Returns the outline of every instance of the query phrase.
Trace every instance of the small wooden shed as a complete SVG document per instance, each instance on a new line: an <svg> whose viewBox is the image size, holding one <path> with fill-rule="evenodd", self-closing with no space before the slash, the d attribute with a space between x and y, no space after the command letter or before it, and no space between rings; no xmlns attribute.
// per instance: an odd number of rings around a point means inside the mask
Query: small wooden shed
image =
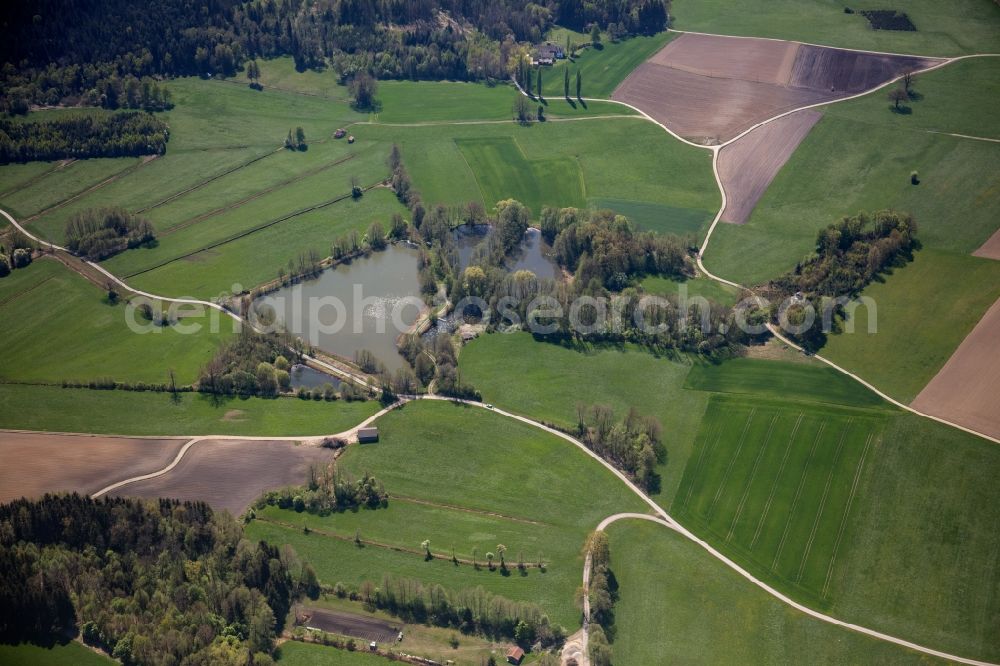
<svg viewBox="0 0 1000 666"><path fill-rule="evenodd" d="M377 442L379 438L377 427L358 428L358 441L361 443Z"/></svg>

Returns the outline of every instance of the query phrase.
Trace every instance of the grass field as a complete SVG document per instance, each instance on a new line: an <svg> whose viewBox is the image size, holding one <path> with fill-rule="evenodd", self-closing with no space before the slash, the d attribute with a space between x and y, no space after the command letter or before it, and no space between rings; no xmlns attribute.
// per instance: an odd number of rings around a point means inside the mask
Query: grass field
<svg viewBox="0 0 1000 666"><path fill-rule="evenodd" d="M347 102L351 96L348 87L339 83L337 73L333 69L297 71L292 57L279 57L271 59L257 61L260 68L259 82L266 88L271 88L285 92L294 92L309 96L317 96L327 99ZM249 82L244 72L231 80L246 86Z"/></svg>
<svg viewBox="0 0 1000 666"><path fill-rule="evenodd" d="M792 609L752 585L691 542L659 525L638 521L621 521L608 527L613 571L619 585L619 599L615 607L617 634L612 648L615 664L683 663L702 664L737 663L863 663L867 664L938 663L928 657L812 619Z"/></svg>
<svg viewBox="0 0 1000 666"><path fill-rule="evenodd" d="M989 480L1000 471L1000 451L991 443L915 416L874 404L856 388L854 397L844 393L827 369L812 370L817 383L809 387L807 366L743 360L715 366L696 366L688 376L688 385L717 392L711 398L671 510L681 522L762 579L800 600L837 617L965 656L996 659L1000 645L989 627L1000 611L996 555L1000 550L1000 536L990 526L1000 519L1000 491Z"/></svg>
<svg viewBox="0 0 1000 666"><path fill-rule="evenodd" d="M681 235L692 234L699 239L703 238L714 215L713 211L679 208L664 204L608 198L590 198L589 203L590 207L598 209L609 209L628 218L638 229L653 231L660 233Z"/></svg>
<svg viewBox="0 0 1000 666"><path fill-rule="evenodd" d="M704 260L709 270L744 284L758 284L794 267L795 263L813 250L817 231L847 215L893 207L911 213L917 221L919 237L925 247L971 253L992 235L1000 212L1000 198L995 195L1000 185L1000 145L928 133L888 128L827 115L816 125L776 177L745 226L719 224ZM920 185L911 185L910 172L919 171Z"/></svg>
<svg viewBox="0 0 1000 666"><path fill-rule="evenodd" d="M618 511L642 511L644 504L600 464L560 439L536 429L481 409L436 402L417 402L379 419L380 443L350 448L340 460L340 468L358 476L367 471L383 481L390 495L390 508L321 518L287 511L269 511L248 526L251 536L291 545L315 566L322 582L356 584L364 579L379 581L384 573L416 578L452 589L479 586L506 597L540 604L554 621L573 631L579 624L579 612L572 602L583 569L580 549L587 533L605 516ZM432 551L450 556L453 546L458 557L471 557L471 549L477 546L479 562L500 543L507 545L507 561L512 570L508 577L483 566L477 571L469 564L455 565L449 560L424 560L419 544L429 538ZM412 553L369 545L360 550L351 540L359 528L362 538L417 551ZM546 564L545 572L530 567L523 575L514 566L520 551L526 563L536 562L540 553ZM269 521L277 516L297 527L286 527ZM302 522L316 530L304 535ZM418 504L395 496L415 499L429 504ZM453 465L456 456L462 456L463 465ZM330 537L336 533L348 540Z"/></svg>
<svg viewBox="0 0 1000 666"><path fill-rule="evenodd" d="M9 191L0 196L0 206L19 220L36 214L82 193L98 184L139 164L139 160L135 158L97 158L85 160L78 160L60 169L31 182L27 186L15 191ZM12 169L17 173L21 172L18 165L7 165L0 168L0 173Z"/></svg>
<svg viewBox="0 0 1000 666"><path fill-rule="evenodd" d="M949 132L996 139L1000 137L1000 119L989 109L1000 93L1000 58L985 57L958 61L936 70L915 76L912 87L917 94L916 99L904 103L911 109L911 113L893 113L884 91L828 107L826 115L886 127L895 130L904 129L918 131Z"/></svg>
<svg viewBox="0 0 1000 666"><path fill-rule="evenodd" d="M854 319L855 333L830 336L820 355L864 377L881 390L904 402L912 400L933 377L993 303L1000 297L1000 262L957 253L923 249L911 264L895 270L884 282L871 284L862 294L873 299L877 307L876 334L867 333L871 316L866 308L858 308Z"/></svg>
<svg viewBox="0 0 1000 666"><path fill-rule="evenodd" d="M1000 21L1000 8L987 0L958 0L944 4L931 0L911 0L893 5L871 0L850 4L853 10L898 8L906 13L917 28L915 32L876 31L871 29L867 20L860 14L845 14L843 3L832 0L751 0L742 4L738 12L724 0L679 0L671 7L672 27L676 29L732 35L765 37L805 41L824 45L923 55L950 56L980 52L995 52Z"/></svg>
<svg viewBox="0 0 1000 666"><path fill-rule="evenodd" d="M287 641L278 648L278 657L276 662L282 666L383 666L388 662L387 658L371 654L365 651L348 651L325 646L294 641Z"/></svg>
<svg viewBox="0 0 1000 666"><path fill-rule="evenodd" d="M381 107L370 119L379 123L418 123L472 120L511 120L513 116L513 103L519 93L509 84L488 85L475 83L446 81L434 82L380 81L377 97ZM585 105L574 100L568 101L562 95L546 97L547 91L543 79L543 100L529 100L532 113L540 104L544 109L544 116L549 119L607 115L636 115L635 111L627 107L609 102L590 102Z"/></svg>
<svg viewBox="0 0 1000 666"><path fill-rule="evenodd" d="M496 202L506 198L514 198L525 204L537 215L543 206L570 207L586 208L582 174L578 163L573 158L559 158L528 160L514 137L491 139L462 139L456 141L463 156L475 175L485 202Z"/></svg>
<svg viewBox="0 0 1000 666"><path fill-rule="evenodd" d="M0 384L0 428L128 435L198 435L311 436L338 433L353 427L377 411L379 406L373 402L315 402L296 399L228 398L217 404L209 396L184 392L176 403L169 394L139 392L74 389L46 386Z"/></svg>
<svg viewBox="0 0 1000 666"><path fill-rule="evenodd" d="M684 388L717 393L751 395L770 398L856 407L891 407L875 394L861 387L856 381L829 367L787 362L763 362L755 359L737 358L717 364L696 363L687 376Z"/></svg>
<svg viewBox="0 0 1000 666"><path fill-rule="evenodd" d="M109 305L105 293L57 261L46 258L14 273L0 281L0 334L4 341L4 361L0 370L0 378L7 381L59 383L64 380L88 380L106 377L128 382L167 383L170 368L176 372L176 381L183 385L196 381L200 368L211 359L219 345L232 335L232 320L226 316L218 317L218 332L210 333L210 320L208 315L191 320L201 325L202 331L185 335L176 327L143 327L144 334L129 329L125 304ZM136 324L146 324L136 316Z"/></svg>
<svg viewBox="0 0 1000 666"><path fill-rule="evenodd" d="M545 171L539 189L543 192L565 193L560 198L573 197L567 204L580 204L580 173L584 200L612 198L670 206L677 224L664 223L673 232L685 226L692 233L697 233L706 217L710 218L719 205L719 195L711 177L711 156L706 152L676 142L651 123L636 119L596 119L577 122L546 123L523 127L512 124L494 124L408 128L403 129L380 126L357 126L356 133L361 140L398 141L415 187L429 203L460 204L486 196L504 198L517 194L523 179L522 174L497 164L469 164L460 145L465 141L516 143L528 162L556 163L559 167L555 172ZM487 185L483 187L476 179L484 176L476 167L488 169ZM649 149L641 160L635 159L635 149L641 145ZM566 166L571 162L576 162L577 169ZM490 208L497 201L484 201Z"/></svg>
<svg viewBox="0 0 1000 666"><path fill-rule="evenodd" d="M605 40L600 49L588 48L581 50L573 62L568 59L557 61L555 65L543 68L543 93L553 98L562 97L564 93L564 69L568 68L570 72L570 96L576 98L576 72L581 71L581 95L585 98L608 98L617 85L623 80L640 64L677 36L673 33L663 32L652 36L637 36L615 42ZM561 29L552 32L547 39L564 46L567 32L571 35L571 41L575 43L590 42L590 36Z"/></svg>
<svg viewBox="0 0 1000 666"><path fill-rule="evenodd" d="M866 459L885 428L885 414L850 411L835 407L775 405L714 397L709 404L695 448L673 505L674 513L685 525L727 547L727 551L752 566L754 570L780 582L796 598L824 607L841 542L851 539L851 509Z"/></svg>
<svg viewBox="0 0 1000 666"><path fill-rule="evenodd" d="M0 644L0 662L8 666L106 666L118 663L93 651L77 642L69 642L48 647L25 643L16 645Z"/></svg>
<svg viewBox="0 0 1000 666"><path fill-rule="evenodd" d="M536 341L527 333L485 335L464 347L459 358L463 378L482 392L483 398L509 410L566 428L576 427L576 405L604 404L612 407L621 419L633 405L643 414L656 417L664 427L664 441L668 454L666 463L659 468L663 489L657 499L667 507L679 482L707 402L705 394L682 389L691 366L688 358L657 358L636 348L619 349L604 347L573 349Z"/></svg>
<svg viewBox="0 0 1000 666"><path fill-rule="evenodd" d="M707 278L699 278L678 282L662 276L650 276L641 280L640 285L649 294L679 297L681 288L686 288L688 298L701 297L726 305L735 305L741 293L735 288Z"/></svg>
<svg viewBox="0 0 1000 666"><path fill-rule="evenodd" d="M387 230L393 212L406 213L390 190L381 188L368 192L359 200L346 199L330 206L289 219L247 236L232 240L223 245L172 261L161 267L130 278L128 283L151 293L196 296L207 298L231 289L235 283L247 288L276 278L279 270L312 248L322 257L328 256L333 241L355 229L362 236L373 221L379 221Z"/></svg>

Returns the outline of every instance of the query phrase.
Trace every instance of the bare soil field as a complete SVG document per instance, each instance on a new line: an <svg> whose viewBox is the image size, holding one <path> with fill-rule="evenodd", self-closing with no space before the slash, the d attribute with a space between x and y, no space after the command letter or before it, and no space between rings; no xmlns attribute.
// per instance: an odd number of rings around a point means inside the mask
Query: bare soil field
<svg viewBox="0 0 1000 666"><path fill-rule="evenodd" d="M0 503L25 496L36 497L48 492L72 491L89 494L121 479L145 474L161 469L171 462L187 439L151 439L98 436L0 432Z"/></svg>
<svg viewBox="0 0 1000 666"><path fill-rule="evenodd" d="M998 229L986 242L973 253L974 256L982 257L991 259L1000 260L1000 229Z"/></svg>
<svg viewBox="0 0 1000 666"><path fill-rule="evenodd" d="M378 619L344 612L312 608L308 608L301 611L305 626L340 635L362 639L367 642L374 641L378 643L394 643L402 626L401 624L390 624Z"/></svg>
<svg viewBox="0 0 1000 666"><path fill-rule="evenodd" d="M818 103L857 93L888 81L908 69L920 69L938 61L931 59L878 55L771 40L684 34L671 42L630 74L612 94L612 98L637 107L682 136L709 144L729 140L757 123L794 108Z"/></svg>
<svg viewBox="0 0 1000 666"><path fill-rule="evenodd" d="M196 443L190 448L177 466L164 475L126 485L113 492L119 495L150 498L169 497L184 500L204 500L217 510L228 510L234 515L241 514L263 491L304 483L310 463L328 461L334 456L331 450L281 441L205 440Z"/></svg>
<svg viewBox="0 0 1000 666"><path fill-rule="evenodd" d="M647 62L714 78L728 78L783 85L788 82L800 45L796 42L772 40L737 39L721 36L683 34L650 58Z"/></svg>
<svg viewBox="0 0 1000 666"><path fill-rule="evenodd" d="M1000 339L1000 299L987 312L942 368L913 401L912 406L927 413L950 420L994 437L1000 437Z"/></svg>
<svg viewBox="0 0 1000 666"><path fill-rule="evenodd" d="M896 56L873 54L830 48L802 45L797 54L788 84L794 87L845 94L855 94L876 86L900 75L907 70L919 70L939 62L935 59L904 56Z"/></svg>
<svg viewBox="0 0 1000 666"><path fill-rule="evenodd" d="M814 110L804 110L789 115L756 129L733 143L726 146L720 151L718 166L719 174L727 195L727 204L721 218L724 222L743 224L748 220L755 206L779 171L816 122L822 117L822 113Z"/></svg>

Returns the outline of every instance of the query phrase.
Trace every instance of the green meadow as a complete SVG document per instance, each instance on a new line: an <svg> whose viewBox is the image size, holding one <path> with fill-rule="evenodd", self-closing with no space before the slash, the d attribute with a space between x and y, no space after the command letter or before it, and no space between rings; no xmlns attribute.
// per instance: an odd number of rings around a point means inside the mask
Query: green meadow
<svg viewBox="0 0 1000 666"><path fill-rule="evenodd" d="M1000 469L1000 453L992 443L919 417L891 409L860 387L846 395L828 369L804 365L745 360L727 362L715 367L693 367L687 385L713 391L671 510L680 522L756 575L786 593L834 616L968 657L996 659L1000 646L989 626L1000 610L995 592L1000 579L993 557L1000 546L1000 536L990 526L1000 519L1000 492L991 480ZM760 390L752 391L755 377Z"/></svg>
<svg viewBox="0 0 1000 666"><path fill-rule="evenodd" d="M563 440L535 428L474 407L429 401L412 403L379 419L379 443L350 447L339 462L340 469L358 476L368 471L382 481L390 495L389 508L320 517L268 509L247 527L252 537L291 545L315 566L321 582L357 584L364 580L380 581L386 572L456 589L478 586L512 599L539 603L553 620L573 632L579 625L579 612L572 600L581 579L583 562L580 550L587 534L608 514L620 511L644 511L645 504L596 461ZM509 575L485 566L486 552L497 552L496 544L505 544ZM480 567L450 562L452 547L459 558L471 558L475 547ZM543 558L545 571L529 567L523 573L515 567L520 553L528 565ZM449 558L426 561L420 549L425 538L433 551ZM361 538L383 544L359 547L352 541L358 531ZM464 464L454 465L455 456L461 456Z"/></svg>
<svg viewBox="0 0 1000 666"><path fill-rule="evenodd" d="M614 90L633 70L676 37L676 33L662 32L652 36L637 36L617 41L610 41L605 34L600 48L588 47L579 51L576 58L559 60L552 67L542 67L543 83L543 93L551 98L564 97L564 72L567 68L570 73L570 97L576 100L576 71L581 73L581 97L586 98L608 98ZM590 36L564 29L556 29L547 36L550 41L564 46L568 34L572 43L590 43Z"/></svg>
<svg viewBox="0 0 1000 666"><path fill-rule="evenodd" d="M109 658L95 652L80 643L71 641L63 644L58 644L51 646L43 646L27 643L23 643L15 645L0 644L0 662L9 666L107 666L117 663Z"/></svg>
<svg viewBox="0 0 1000 666"><path fill-rule="evenodd" d="M486 335L477 339L462 349L459 365L464 379L481 391L484 399L508 410L570 430L577 425L577 405L603 404L613 408L618 418L623 418L631 406L642 414L656 417L664 427L663 441L667 451L667 461L657 469L662 477L662 493L655 498L667 507L681 477L707 403L706 394L683 389L692 361L685 356L657 358L635 347L618 348L597 346L568 347L536 341L527 333Z"/></svg>
<svg viewBox="0 0 1000 666"><path fill-rule="evenodd" d="M910 212L918 223L918 236L925 247L970 254L993 234L1000 211L1000 199L994 195L1000 183L997 166L1000 159L1000 145L930 133L889 129L832 115L828 113L813 129L772 182L745 226L719 224L704 259L707 269L744 284L758 284L795 267L795 263L813 251L817 231L847 215L888 208ZM911 184L910 173L918 170L920 184Z"/></svg>
<svg viewBox="0 0 1000 666"><path fill-rule="evenodd" d="M914 98L904 103L908 110L905 114L892 112L884 91L828 106L826 115L879 126L892 130L904 130L962 134L987 138L1000 139L1000 120L990 109L1000 93L1000 58L984 57L959 60L932 71L915 75L912 84Z"/></svg>
<svg viewBox="0 0 1000 666"><path fill-rule="evenodd" d="M997 32L1000 28L1000 7L987 0L955 0L946 4L930 0L911 0L893 5L871 0L849 4L856 13L846 14L843 3L830 0L750 0L741 4L738 9L725 0L677 0L671 7L672 27L678 30L796 40L837 47L937 56L953 56L972 53L996 52ZM906 13L917 29L913 32L873 30L867 20L857 12L865 9L897 9Z"/></svg>
<svg viewBox="0 0 1000 666"><path fill-rule="evenodd" d="M579 164L572 158L557 158L528 160L515 139L507 138L491 139L464 139L456 140L460 151L475 175L485 202L495 202L507 198L515 198L536 212L545 206L586 208L583 179Z"/></svg>
<svg viewBox="0 0 1000 666"><path fill-rule="evenodd" d="M58 383L64 380L89 380L105 378L128 382L169 383L169 370L175 371L177 384L184 385L195 382L201 367L211 359L219 345L232 336L233 322L227 315L218 315L216 333L211 331L211 319L207 313L177 326L156 327L131 314L140 332L132 331L127 320L129 314L124 301L113 305L107 302L107 294L56 260L44 258L0 281L0 333L4 341L4 361L0 370L0 379L5 381ZM190 324L197 324L201 330L186 335Z"/></svg>
<svg viewBox="0 0 1000 666"><path fill-rule="evenodd" d="M719 195L711 177L711 156L705 151L676 142L656 126L641 119L613 118L534 124L525 128L512 123L398 128L373 125L356 127L359 139L399 143L414 185L425 202L451 205L476 200L490 207L499 199L544 193L544 199L533 204L575 205L606 198L663 205L655 227L698 234L719 206ZM642 160L634 159L637 145L648 148ZM475 145L470 161L466 146ZM512 165L497 161L509 158L516 160Z"/></svg>
<svg viewBox="0 0 1000 666"><path fill-rule="evenodd" d="M608 527L612 568L619 586L615 614L615 636L612 647L615 664L658 664L666 657L676 663L801 663L807 654L810 663L922 664L938 663L929 657L807 617L767 594L710 556L698 546L661 525L639 521L620 521Z"/></svg>
<svg viewBox="0 0 1000 666"><path fill-rule="evenodd" d="M916 254L913 262L896 270L883 281L874 283L864 290L862 295L873 300L874 308L858 307L849 323L853 323L855 332L829 335L826 345L819 351L821 355L863 377L881 390L904 402L910 402L935 375L1000 295L1000 261L925 248ZM877 332L868 333L871 326Z"/></svg>
<svg viewBox="0 0 1000 666"><path fill-rule="evenodd" d="M655 295L678 297L685 288L688 298L701 297L728 306L734 305L740 298L740 290L725 284L703 277L682 281L677 281L661 276L649 276L642 279L639 284L645 292Z"/></svg>
<svg viewBox="0 0 1000 666"><path fill-rule="evenodd" d="M503 83L492 85L464 82L442 81L438 82L384 81L379 83L377 98L380 106L376 113L371 114L370 123L427 123L457 121L511 120L513 116L513 104L519 94L511 84ZM589 102L585 105L575 100L568 100L560 94L550 96L543 77L543 99L528 99L533 114L537 113L537 107L542 106L544 119L559 119L611 115L636 115L636 111L624 106L608 102Z"/></svg>
<svg viewBox="0 0 1000 666"><path fill-rule="evenodd" d="M0 428L144 436L201 435L290 436L315 436L338 433L350 429L379 410L376 402L318 402L287 398L227 398L220 400L199 393L180 393L176 399L167 393L78 389L19 384L0 384Z"/></svg>

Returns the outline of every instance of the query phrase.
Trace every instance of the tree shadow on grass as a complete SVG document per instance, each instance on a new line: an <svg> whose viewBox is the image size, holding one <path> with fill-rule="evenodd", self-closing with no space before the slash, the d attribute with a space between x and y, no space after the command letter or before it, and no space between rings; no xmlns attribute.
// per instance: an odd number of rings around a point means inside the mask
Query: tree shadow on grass
<svg viewBox="0 0 1000 666"><path fill-rule="evenodd" d="M913 111L911 107L904 105L897 106L893 105L890 105L889 108L891 112L897 115L911 115Z"/></svg>

